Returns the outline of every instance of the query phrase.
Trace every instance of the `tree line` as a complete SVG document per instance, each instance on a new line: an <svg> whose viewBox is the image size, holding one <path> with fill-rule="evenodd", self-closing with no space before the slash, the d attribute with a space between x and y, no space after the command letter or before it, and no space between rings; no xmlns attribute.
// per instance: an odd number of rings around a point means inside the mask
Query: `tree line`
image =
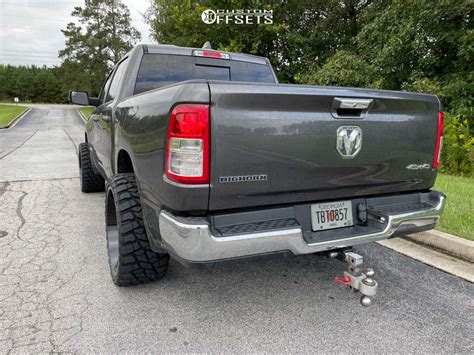
<svg viewBox="0 0 474 355"><path fill-rule="evenodd" d="M58 56L62 61L61 65L52 67L0 65L0 100L7 101L17 97L24 102L62 103L67 102L67 94L69 90L74 89L86 90L92 96L97 96L107 75L124 54L128 51L141 39L141 35L131 24L130 12L126 6L118 0L87 0L84 6L76 6L70 14L78 20L68 24L65 29L61 30L66 39L64 48L58 52Z"/></svg>
<svg viewBox="0 0 474 355"><path fill-rule="evenodd" d="M362 87L432 93L438 95L447 113L447 147L444 154L449 154L455 163L451 169L457 172L468 173L472 167L469 156L474 140L472 136L474 125L474 2L467 0L314 0L310 1L280 0L268 1L228 0L154 0L145 15L153 37L157 42L182 46L200 47L208 40L215 49L253 54L268 57L274 67L280 82L289 83ZM88 0L83 7L75 7L72 13L78 20L62 30L66 38L66 47L58 53L63 62L59 67L49 68L0 66L0 99L10 99L17 96L24 100L48 102L64 102L69 89L83 89L96 96L107 74L122 55L140 40L140 34L131 24L129 10L118 0ZM201 13L207 9L260 9L273 10L273 24L238 25L221 23L208 25L201 20Z"/></svg>
<svg viewBox="0 0 474 355"><path fill-rule="evenodd" d="M61 69L57 67L49 68L45 66L41 67L35 66L22 66L0 65L0 101L10 101L17 96L23 102L64 103L66 100L61 73Z"/></svg>

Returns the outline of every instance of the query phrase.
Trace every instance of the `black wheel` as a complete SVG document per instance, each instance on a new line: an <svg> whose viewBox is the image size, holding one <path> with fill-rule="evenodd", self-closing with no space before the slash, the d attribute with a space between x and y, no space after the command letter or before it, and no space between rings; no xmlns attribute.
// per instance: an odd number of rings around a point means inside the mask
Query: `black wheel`
<svg viewBox="0 0 474 355"><path fill-rule="evenodd" d="M104 179L101 175L94 172L91 159L88 143L81 143L79 146L79 161L80 181L81 191L86 193L91 192L99 192L104 191L105 187L105 183Z"/></svg>
<svg viewBox="0 0 474 355"><path fill-rule="evenodd" d="M136 181L133 173L114 175L107 183L106 194L106 228L109 263L112 279L117 286L128 286L155 281L163 277L166 273L169 262L169 255L157 253L151 250L144 225L141 205Z"/></svg>

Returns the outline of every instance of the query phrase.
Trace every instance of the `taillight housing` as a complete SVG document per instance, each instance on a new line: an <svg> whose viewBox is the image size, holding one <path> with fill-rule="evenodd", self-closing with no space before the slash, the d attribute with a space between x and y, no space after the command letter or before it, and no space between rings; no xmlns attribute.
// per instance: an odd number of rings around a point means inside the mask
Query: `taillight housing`
<svg viewBox="0 0 474 355"><path fill-rule="evenodd" d="M210 146L209 105L203 104L179 104L172 111L170 117L166 147L166 162L165 167L166 175L170 180L185 184L209 184Z"/></svg>
<svg viewBox="0 0 474 355"><path fill-rule="evenodd" d="M443 133L444 117L444 113L439 111L438 116L438 122L437 129L436 142L434 156L433 165L433 169L440 167L441 151L443 143Z"/></svg>

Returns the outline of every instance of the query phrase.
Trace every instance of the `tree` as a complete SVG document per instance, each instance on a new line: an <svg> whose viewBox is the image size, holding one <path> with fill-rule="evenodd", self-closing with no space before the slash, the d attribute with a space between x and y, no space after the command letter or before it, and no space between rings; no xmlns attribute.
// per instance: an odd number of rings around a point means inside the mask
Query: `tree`
<svg viewBox="0 0 474 355"><path fill-rule="evenodd" d="M118 0L86 0L84 7L75 7L71 14L78 18L79 25L71 21L62 32L66 37L66 47L59 52L59 56L64 59L62 66L66 76L65 85L71 89L87 89L91 95L95 95L99 93L103 81L110 70L120 59L141 37L140 33L131 25L130 13L127 7Z"/></svg>
<svg viewBox="0 0 474 355"><path fill-rule="evenodd" d="M401 88L404 83L413 81L420 78L438 78L461 71L466 74L474 69L474 60L472 46L474 3L470 1L448 0L419 0L415 1L395 0L388 2L380 0L366 15L366 24L361 30L356 39L357 51L364 59L380 68L383 81L383 87L397 90Z"/></svg>

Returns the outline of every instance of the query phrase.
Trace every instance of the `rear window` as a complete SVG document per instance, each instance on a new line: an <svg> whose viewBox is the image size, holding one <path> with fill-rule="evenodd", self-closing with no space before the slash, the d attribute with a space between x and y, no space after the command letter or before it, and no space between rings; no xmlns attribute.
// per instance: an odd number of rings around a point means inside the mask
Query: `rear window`
<svg viewBox="0 0 474 355"><path fill-rule="evenodd" d="M253 63L237 61L232 61L231 76L231 80L234 81L260 82L263 83L276 83L272 71L268 65L264 65Z"/></svg>
<svg viewBox="0 0 474 355"><path fill-rule="evenodd" d="M138 73L135 87L134 94L140 93L182 81L196 79L234 81L245 81L275 83L272 70L269 66L252 63L234 61L230 61L231 68L225 67L196 64L196 57L158 54L145 54L142 59Z"/></svg>

